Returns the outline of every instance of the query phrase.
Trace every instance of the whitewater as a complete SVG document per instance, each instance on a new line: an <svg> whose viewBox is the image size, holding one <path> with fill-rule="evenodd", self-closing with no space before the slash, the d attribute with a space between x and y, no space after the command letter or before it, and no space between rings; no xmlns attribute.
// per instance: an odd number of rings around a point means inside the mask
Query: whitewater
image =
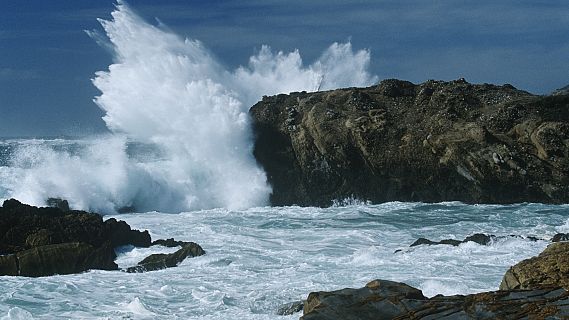
<svg viewBox="0 0 569 320"><path fill-rule="evenodd" d="M94 75L93 84L101 92L93 101L103 112L109 134L79 138L0 139L0 201L11 198L42 207L48 198L66 198L72 208L93 211L128 222L133 228L148 230L154 239L163 238L198 242L208 254L183 261L178 267L140 274L96 270L80 274L38 278L0 277L0 319L297 319L300 315L276 316L279 305L305 298L312 291L359 287L376 278L399 281L420 288L426 296L473 293L497 289L504 271L516 262L541 252L555 233L569 231L569 206L533 204L493 205L402 203L369 204L363 199L340 199L330 208L270 207L268 201L271 190L264 172L252 156L253 138L247 110L264 95L372 85L379 79L368 72L371 55L368 50L353 50L351 43L333 43L316 61L306 65L298 50L286 53L263 46L244 66L228 69L198 40L180 37L165 27L148 24L123 2L118 2L111 20L100 20L103 30L89 30L87 34L112 53L114 64ZM433 240L458 239L480 232L504 237L486 246L475 244L409 247L419 236ZM176 251L158 246L150 248L117 247L119 267L130 267L151 253ZM543 239L530 242L528 235Z"/></svg>

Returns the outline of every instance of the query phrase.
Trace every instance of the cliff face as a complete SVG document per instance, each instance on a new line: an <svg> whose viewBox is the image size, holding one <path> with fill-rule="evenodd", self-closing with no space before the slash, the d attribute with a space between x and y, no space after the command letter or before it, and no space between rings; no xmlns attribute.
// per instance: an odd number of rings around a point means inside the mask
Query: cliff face
<svg viewBox="0 0 569 320"><path fill-rule="evenodd" d="M462 80L448 82L428 81L419 85L400 80L387 80L374 87L341 89L327 92L283 94L264 98L250 109L256 139L254 153L257 160L265 169L273 189L272 205L330 205L332 200L353 197L374 202L397 201L418 201L433 202L457 200L472 203L501 203L524 202L569 203L569 95L535 96L508 85L503 86L470 84Z"/></svg>

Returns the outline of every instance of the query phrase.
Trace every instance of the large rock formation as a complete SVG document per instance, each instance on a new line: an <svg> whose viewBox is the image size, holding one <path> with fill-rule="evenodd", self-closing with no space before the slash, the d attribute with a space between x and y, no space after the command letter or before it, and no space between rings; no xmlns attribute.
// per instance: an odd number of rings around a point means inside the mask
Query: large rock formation
<svg viewBox="0 0 569 320"><path fill-rule="evenodd" d="M71 210L60 201L56 207L39 208L23 204L15 199L5 201L0 210L0 275L21 276L47 276L55 274L68 274L81 272L92 269L117 270L115 247L126 245L141 247L148 247L152 244L158 244L175 246L182 245L182 249L171 255L153 255L142 261L142 265L134 267L134 271L147 271L174 266L188 257L205 254L202 248L195 243L175 241L174 239L152 241L148 231L133 230L126 222L111 218L104 221L99 214Z"/></svg>
<svg viewBox="0 0 569 320"><path fill-rule="evenodd" d="M535 96L508 85L470 84L462 79L450 82L428 81L419 85L400 80L387 80L374 87L341 89L327 92L283 94L264 98L250 109L256 138L254 155L266 171L273 190L272 205L330 205L332 200L352 197L379 202L396 200L433 202L456 200L472 203L503 203L524 202L569 203L569 95Z"/></svg>

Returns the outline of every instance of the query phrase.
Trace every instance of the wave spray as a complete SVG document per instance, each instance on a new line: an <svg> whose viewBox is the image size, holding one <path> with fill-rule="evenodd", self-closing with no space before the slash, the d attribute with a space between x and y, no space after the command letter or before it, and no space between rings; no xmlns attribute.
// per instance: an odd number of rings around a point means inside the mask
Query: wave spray
<svg viewBox="0 0 569 320"><path fill-rule="evenodd" d="M371 55L366 49L354 53L350 43L334 43L312 65L304 66L299 51L275 53L266 45L245 65L233 70L226 70L199 41L183 38L163 28L149 24L139 17L123 2L119 0L110 20L99 20L106 34L87 33L113 51L114 62L107 71L98 71L92 82L102 93L93 100L105 113L103 119L111 132L110 136L91 139L78 150L54 149L44 144L19 148L12 160L13 166L19 168L13 185L6 187L10 196L32 204L42 205L49 196L68 199L72 207L111 213L123 207L130 207L138 211L155 211L174 212L219 207L235 209L266 205L271 191L263 171L252 156L252 137L247 110L263 96L296 91L316 91L340 87L369 85L377 80L367 72ZM135 143L149 147L140 150L153 150L149 154L139 151L135 156L127 149Z"/></svg>

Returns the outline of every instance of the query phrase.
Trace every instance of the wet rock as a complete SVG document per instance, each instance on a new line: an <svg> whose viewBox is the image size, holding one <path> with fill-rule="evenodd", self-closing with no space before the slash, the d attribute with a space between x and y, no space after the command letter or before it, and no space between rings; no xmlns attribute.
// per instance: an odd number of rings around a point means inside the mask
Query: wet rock
<svg viewBox="0 0 569 320"><path fill-rule="evenodd" d="M460 80L448 82L431 80L418 85L405 81L390 79L368 88L353 88L311 93L294 93L265 98L250 109L255 135L254 155L265 170L273 190L270 201L274 205L328 206L335 200L351 197L376 203L390 201L420 201L424 202L459 201L470 203L513 203L520 202L569 203L569 96L536 96L507 85L473 84Z"/></svg>
<svg viewBox="0 0 569 320"><path fill-rule="evenodd" d="M555 319L564 318L569 315L569 293L562 288L550 288L516 291L497 291L470 295L444 296L440 295L429 299L423 296L421 291L402 283L382 280L374 280L363 288L357 289L345 289L329 292L314 292L309 294L304 310L303 320L335 320L400 319L544 319L548 318Z"/></svg>
<svg viewBox="0 0 569 320"><path fill-rule="evenodd" d="M188 242L174 240L174 238L169 238L165 240L163 239L159 239L152 242L152 245L160 245L166 247L174 247L181 246L188 243Z"/></svg>
<svg viewBox="0 0 569 320"><path fill-rule="evenodd" d="M526 239L530 241L544 240L533 236L523 237L515 235L501 236L490 235L479 233L475 234L467 237L463 240L450 239L446 239L439 241L434 241L424 238L420 238L409 246L412 247L422 245L448 245L457 246L463 243L469 242L473 242L477 243L481 245L488 245L492 243L497 240L507 238L517 238Z"/></svg>
<svg viewBox="0 0 569 320"><path fill-rule="evenodd" d="M204 255L205 251L197 244L192 242L188 242L183 244L181 249L171 254L153 254L147 257L138 263L137 266L127 268L126 271L130 273L151 271L163 269L177 266L177 265L188 257L194 257Z"/></svg>
<svg viewBox="0 0 569 320"><path fill-rule="evenodd" d="M569 241L569 234L567 233L559 233L555 235L554 236L551 241L554 242Z"/></svg>
<svg viewBox="0 0 569 320"><path fill-rule="evenodd" d="M546 286L561 286L565 288L569 288L569 242L556 242L551 244L541 253L536 257L524 260L513 266L508 270L504 276L500 285L500 290L525 289L529 289L540 288Z"/></svg>
<svg viewBox="0 0 569 320"><path fill-rule="evenodd" d="M49 207L39 208L23 204L16 200L12 199L5 201L0 210L0 255L0 275L43 276L81 272L92 269L116 270L117 266L114 262L115 257L114 248L121 245L150 246L151 241L149 233L131 229L124 221L118 221L112 218L105 221L98 214L72 210L61 210L61 201L59 207Z"/></svg>
<svg viewBox="0 0 569 320"><path fill-rule="evenodd" d="M52 207L39 208L23 204L16 200L12 199L5 201L0 210L0 254L6 254L13 253L44 245L72 242L80 242L89 244L95 247L99 247L109 241L112 247L131 245L142 247L148 247L151 243L150 234L146 231L132 230L126 222L112 218L105 221L99 214L76 210L66 211Z"/></svg>
<svg viewBox="0 0 569 320"><path fill-rule="evenodd" d="M52 207L60 209L60 210L65 212L70 211L70 209L68 201L58 198L48 198L46 202L49 207Z"/></svg>
<svg viewBox="0 0 569 320"><path fill-rule="evenodd" d="M303 300L298 300L300 301L296 301L285 304L279 307L276 313L278 315L284 316L289 315L302 311L304 307L305 301Z"/></svg>

